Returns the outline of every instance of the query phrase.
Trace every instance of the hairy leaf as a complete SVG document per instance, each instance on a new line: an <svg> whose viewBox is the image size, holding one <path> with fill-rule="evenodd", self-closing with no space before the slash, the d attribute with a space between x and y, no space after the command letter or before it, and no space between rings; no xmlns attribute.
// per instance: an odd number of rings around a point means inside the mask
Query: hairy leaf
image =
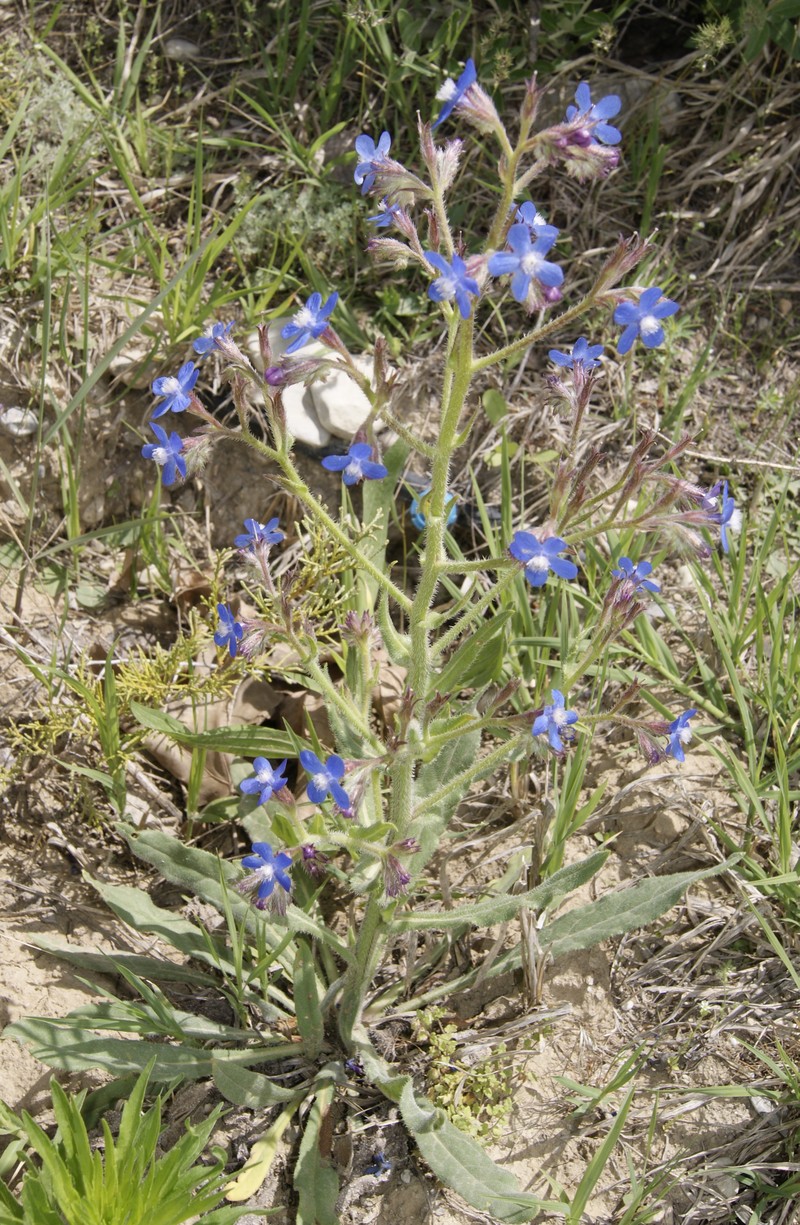
<svg viewBox="0 0 800 1225"><path fill-rule="evenodd" d="M593 877L606 861L610 852L601 850L555 873L536 888L517 895L507 894L488 898L470 905L459 906L449 911L429 911L403 915L392 922L392 930L445 930L465 926L488 926L509 920L521 909L544 909L559 898L567 895Z"/></svg>
<svg viewBox="0 0 800 1225"><path fill-rule="evenodd" d="M719 874L732 866L732 859L708 869L648 878L626 889L606 894L590 904L570 911L546 926L539 935L540 943L555 957L567 952L591 947L606 939L634 929L644 927L662 915L677 903L691 884Z"/></svg>

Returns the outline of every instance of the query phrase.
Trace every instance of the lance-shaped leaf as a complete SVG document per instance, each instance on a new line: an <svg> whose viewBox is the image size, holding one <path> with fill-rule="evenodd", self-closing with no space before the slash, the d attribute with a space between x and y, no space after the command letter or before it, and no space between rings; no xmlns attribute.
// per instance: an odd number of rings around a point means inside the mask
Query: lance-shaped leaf
<svg viewBox="0 0 800 1225"><path fill-rule="evenodd" d="M600 850L583 859L558 871L535 888L516 895L510 894L487 898L475 903L456 907L448 911L427 911L404 915L394 919L391 925L393 930L448 930L453 928L475 926L488 926L506 921L514 917L520 909L544 909L560 898L569 894L592 878L602 866L611 852Z"/></svg>
<svg viewBox="0 0 800 1225"><path fill-rule="evenodd" d="M333 1167L320 1153L320 1129L324 1117L330 1107L335 1091L334 1084L327 1084L318 1090L307 1119L294 1173L294 1186L298 1193L299 1199L296 1219L297 1225L338 1225L336 1206L339 1188L338 1177Z"/></svg>
<svg viewBox="0 0 800 1225"><path fill-rule="evenodd" d="M568 952L589 948L604 940L647 925L665 913L680 900L687 888L695 882L717 875L731 867L736 860L730 859L724 863L707 869L648 878L626 889L605 894L591 904L571 910L546 926L539 934L540 944L556 957Z"/></svg>
<svg viewBox="0 0 800 1225"><path fill-rule="evenodd" d="M415 1093L411 1076L394 1076L391 1070L369 1047L361 1046L359 1051L366 1074L387 1097L398 1104L404 1121L429 1166L441 1181L456 1191L471 1205L504 1225L522 1225L543 1210L563 1210L563 1204L548 1203L521 1190L514 1175L498 1166L475 1140L455 1127L443 1112L424 1097Z"/></svg>
<svg viewBox="0 0 800 1225"><path fill-rule="evenodd" d="M62 1021L33 1017L19 1020L4 1029L4 1037L12 1037L27 1044L35 1058L48 1065L68 1071L80 1071L92 1068L104 1068L116 1076L131 1072L140 1072L153 1060L152 1079L157 1080L199 1079L211 1076L213 1056L219 1055L249 1065L298 1055L298 1046L288 1042L269 1047L251 1047L237 1052L206 1050L149 1042L142 1039L130 1040L98 1035L89 1028L76 1030L66 1017Z"/></svg>
<svg viewBox="0 0 800 1225"><path fill-rule="evenodd" d="M304 1042L304 1052L309 1059L314 1059L319 1054L324 1038L324 1024L320 1004L321 995L318 975L312 950L305 940L300 939L297 944L294 966L294 999L298 1030Z"/></svg>
<svg viewBox="0 0 800 1225"><path fill-rule="evenodd" d="M513 612L510 608L494 614L490 619L481 621L476 629L472 630L464 642L456 649L439 675L432 678L431 688L444 694L455 693L465 689L479 689L497 679L501 671L505 654L505 627Z"/></svg>
<svg viewBox="0 0 800 1225"><path fill-rule="evenodd" d="M218 1052L212 1059L212 1077L221 1094L229 1101L253 1111L263 1110L278 1104L298 1100L298 1090L285 1088L262 1073L255 1072L230 1059L227 1052Z"/></svg>
<svg viewBox="0 0 800 1225"><path fill-rule="evenodd" d="M249 757L259 755L274 758L294 757L296 752L294 738L287 732L274 729L247 725L216 728L201 732L193 731L178 719L162 711L150 709L133 700L130 705L131 713L140 724L150 730L164 735L185 747L198 748Z"/></svg>
<svg viewBox="0 0 800 1225"><path fill-rule="evenodd" d="M235 883L241 876L238 867L196 847L191 847L159 831L151 830L134 835L125 830L125 836L134 854L154 866L166 879L183 886L190 892L211 903L223 914L227 903L237 920L243 920L248 931L255 935L257 923L265 933L271 948L277 948L285 939L287 929L312 935L324 942L343 960L348 961L350 956L348 949L326 926L295 906L289 906L284 926L269 922L235 891ZM228 889L226 898L220 883L220 871Z"/></svg>
<svg viewBox="0 0 800 1225"><path fill-rule="evenodd" d="M417 808L446 781L456 778L474 763L480 747L480 732L471 731L454 738L443 747L432 761L422 767L416 780L415 800ZM438 803L426 805L424 817L414 823L409 833L420 843L421 850L413 856L411 861L413 874L417 875L440 845L441 837L458 805L471 786L472 779L465 781L463 789L456 788L454 792Z"/></svg>

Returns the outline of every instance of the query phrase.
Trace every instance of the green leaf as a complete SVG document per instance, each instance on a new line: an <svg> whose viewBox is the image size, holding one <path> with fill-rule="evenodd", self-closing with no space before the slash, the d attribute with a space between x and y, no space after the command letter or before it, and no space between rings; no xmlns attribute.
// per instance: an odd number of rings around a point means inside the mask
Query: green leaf
<svg viewBox="0 0 800 1225"><path fill-rule="evenodd" d="M555 957L567 952L589 948L604 940L647 925L665 913L680 900L687 888L695 882L717 875L731 868L736 860L735 856L724 863L708 869L649 878L621 891L608 893L586 906L577 908L554 920L539 933L540 944Z"/></svg>
<svg viewBox="0 0 800 1225"><path fill-rule="evenodd" d="M322 1121L330 1106L335 1092L335 1086L329 1083L318 1090L307 1119L294 1173L294 1185L299 1197L296 1225L339 1225L335 1207L339 1189L338 1177L332 1166L325 1160L320 1152L319 1134Z"/></svg>
<svg viewBox="0 0 800 1225"><path fill-rule="evenodd" d="M501 392L495 388L489 388L482 394L482 405L489 419L493 425L498 425L506 416L508 408L507 402Z"/></svg>
<svg viewBox="0 0 800 1225"><path fill-rule="evenodd" d="M179 720L164 712L148 708L133 700L130 705L131 713L142 726L168 737L181 745L251 757L258 755L281 758L296 756L296 741L289 733L270 728L243 725L217 728L201 732L193 731Z"/></svg>
<svg viewBox="0 0 800 1225"><path fill-rule="evenodd" d="M186 888L190 892L211 903L223 914L227 905L237 920L244 923L249 933L264 932L270 949L276 949L285 939L287 930L309 934L324 942L345 961L350 961L350 951L328 928L295 906L290 906L282 925L271 923L247 901L236 892L235 885L240 876L239 868L213 854L183 844L177 839L152 829L135 835L123 828L124 834L134 854L154 866L167 879ZM227 898L220 883L220 872L226 884Z"/></svg>
<svg viewBox="0 0 800 1225"><path fill-rule="evenodd" d="M314 956L311 948L305 940L299 939L297 945L294 966L294 1000L298 1030L304 1042L304 1052L307 1058L314 1059L319 1054L324 1038L324 1025L320 1003L320 986Z"/></svg>
<svg viewBox="0 0 800 1225"><path fill-rule="evenodd" d="M456 1191L472 1206L490 1215L494 1221L516 1225L531 1221L536 1214L545 1209L563 1209L563 1205L549 1204L521 1190L514 1175L495 1164L478 1142L455 1127L442 1111L425 1098L415 1094L411 1076L397 1076L368 1048L361 1046L360 1053L366 1073L388 1098L398 1104L404 1121L429 1166L441 1181Z"/></svg>
<svg viewBox="0 0 800 1225"><path fill-rule="evenodd" d="M455 738L444 746L432 761L422 767L417 778L415 800L418 805L437 790L444 781L454 778L474 764L480 745L480 733L476 730ZM471 780L465 784L463 792L457 792L436 804L426 806L424 817L413 823L412 828L408 831L420 844L421 849L412 859L412 870L416 875L439 848L442 835L458 805L471 784Z"/></svg>
<svg viewBox="0 0 800 1225"><path fill-rule="evenodd" d="M287 1107L260 1140L254 1144L246 1163L238 1175L225 1189L227 1198L234 1202L242 1202L248 1200L259 1190L265 1179L274 1160L280 1140L296 1111L298 1105L296 1100L291 1106Z"/></svg>
<svg viewBox="0 0 800 1225"><path fill-rule="evenodd" d="M261 1073L255 1072L227 1058L225 1054L218 1052L212 1059L212 1077L218 1089L228 1101L254 1111L262 1110L283 1102L297 1100L297 1091L284 1088Z"/></svg>
<svg viewBox="0 0 800 1225"><path fill-rule="evenodd" d="M44 937L30 937L27 942L53 956L79 968L93 971L114 977L119 974L119 967L124 967L144 979L157 982L179 982L203 987L218 986L218 981L212 976L173 962L133 954L93 952L81 950Z"/></svg>
<svg viewBox="0 0 800 1225"><path fill-rule="evenodd" d="M600 850L577 862L559 870L537 887L520 894L491 897L470 905L460 906L448 911L419 912L401 916L392 921L392 930L445 930L465 926L488 926L506 921L514 917L520 909L545 909L559 898L569 894L592 878L600 869L610 854L608 850Z"/></svg>
<svg viewBox="0 0 800 1225"><path fill-rule="evenodd" d="M513 609L507 608L480 623L477 629L470 632L466 640L458 647L440 673L431 680L432 688L444 694L454 694L465 689L479 689L490 682L497 679L502 668L505 655L505 626L513 614Z"/></svg>
<svg viewBox="0 0 800 1225"><path fill-rule="evenodd" d="M298 1054L298 1045L289 1043L268 1047L249 1047L239 1051L202 1050L145 1041L141 1039L131 1040L97 1036L91 1029L77 1030L56 1019L30 1017L15 1022L4 1030L4 1037L11 1037L28 1045L34 1057L51 1066L71 1072L103 1067L115 1075L141 1071L153 1060L152 1079L158 1080L210 1078L213 1058L234 1060L246 1066Z"/></svg>
<svg viewBox="0 0 800 1225"><path fill-rule="evenodd" d="M385 567L385 555L388 532L394 501L396 485L408 455L409 447L405 440L399 439L383 454L382 461L388 472L388 478L380 481L365 481L362 494L363 523L372 525L371 535L360 543L359 548L369 562L382 571ZM378 588L376 580L363 573L360 577L369 599L370 608L374 608Z"/></svg>

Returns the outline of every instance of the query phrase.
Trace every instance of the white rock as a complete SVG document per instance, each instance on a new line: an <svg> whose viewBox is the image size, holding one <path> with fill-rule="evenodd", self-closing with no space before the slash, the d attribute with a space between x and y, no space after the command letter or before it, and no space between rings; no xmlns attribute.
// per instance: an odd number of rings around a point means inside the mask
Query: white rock
<svg viewBox="0 0 800 1225"><path fill-rule="evenodd" d="M301 383L285 386L282 390L282 400L285 410L288 430L297 441L314 448L323 448L330 442L331 434L320 422L311 389ZM280 337L280 329L287 320L279 320L269 326L269 337L274 363L284 354L289 342ZM253 331L246 338L244 347L257 370L264 372L264 365L261 355L258 333ZM325 355L330 351L316 341L303 347L302 357L316 357Z"/></svg>
<svg viewBox="0 0 800 1225"><path fill-rule="evenodd" d="M0 428L8 434L14 437L26 437L36 433L38 426L38 415L30 409L15 406L11 406L0 411Z"/></svg>
<svg viewBox="0 0 800 1225"><path fill-rule="evenodd" d="M330 373L325 379L314 383L311 388L314 403L320 422L331 434L349 441L366 420L371 408L368 398L346 371L336 371ZM356 357L355 362L361 372L371 379L373 367L372 359L365 357Z"/></svg>
<svg viewBox="0 0 800 1225"><path fill-rule="evenodd" d="M163 41L162 50L165 57L181 62L189 61L197 58L201 52L198 45L186 39L179 37L173 37Z"/></svg>
<svg viewBox="0 0 800 1225"><path fill-rule="evenodd" d="M285 410L287 427L291 435L298 441L308 446L321 448L327 446L331 439L331 434L320 422L316 411L311 389L301 384L294 384L283 388L282 401Z"/></svg>

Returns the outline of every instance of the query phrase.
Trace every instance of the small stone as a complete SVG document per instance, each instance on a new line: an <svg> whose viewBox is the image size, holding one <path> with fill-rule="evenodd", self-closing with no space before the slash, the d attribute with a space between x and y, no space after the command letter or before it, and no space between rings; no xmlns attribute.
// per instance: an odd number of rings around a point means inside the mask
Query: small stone
<svg viewBox="0 0 800 1225"><path fill-rule="evenodd" d="M109 370L112 376L119 379L127 385L138 390L145 390L149 388L152 374L151 359L152 355L149 349L130 348L119 353L110 361Z"/></svg>
<svg viewBox="0 0 800 1225"><path fill-rule="evenodd" d="M286 417L287 429L294 439L312 448L322 448L327 446L331 439L331 434L319 421L311 390L300 383L283 387L282 400Z"/></svg>
<svg viewBox="0 0 800 1225"><path fill-rule="evenodd" d="M181 62L186 62L198 58L200 54L200 49L198 45L186 39L179 37L173 37L164 41L162 45L162 51L165 57Z"/></svg>
<svg viewBox="0 0 800 1225"><path fill-rule="evenodd" d="M778 310L782 316L787 317L792 311L792 304L791 300L785 297L783 297L778 300Z"/></svg>
<svg viewBox="0 0 800 1225"><path fill-rule="evenodd" d="M311 390L317 414L322 425L337 437L350 441L367 419L371 410L369 399L345 370L329 373L324 379L313 384ZM359 370L369 378L372 374L372 359L365 357L356 357L355 362Z"/></svg>
<svg viewBox="0 0 800 1225"><path fill-rule="evenodd" d="M0 410L0 427L6 433L14 437L27 437L36 433L38 426L38 416L31 409L13 406Z"/></svg>
<svg viewBox="0 0 800 1225"><path fill-rule="evenodd" d="M764 1115L772 1113L777 1109L776 1102L761 1095L753 1095L750 1100L753 1108L757 1113Z"/></svg>

